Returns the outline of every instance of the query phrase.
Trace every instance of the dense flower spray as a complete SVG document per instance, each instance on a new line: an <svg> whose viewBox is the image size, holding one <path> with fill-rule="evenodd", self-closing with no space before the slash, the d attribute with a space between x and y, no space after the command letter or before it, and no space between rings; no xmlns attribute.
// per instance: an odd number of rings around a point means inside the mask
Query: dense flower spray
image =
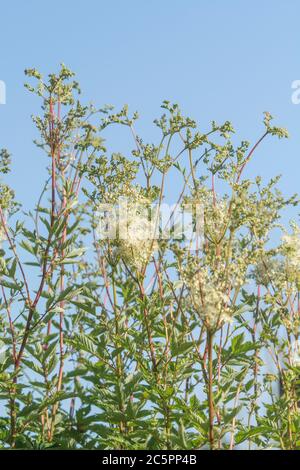
<svg viewBox="0 0 300 470"><path fill-rule="evenodd" d="M284 255L285 255L290 267L297 269L295 270L300 270L300 228L294 223L292 223L292 227L293 231L292 234L285 234L282 238L282 250Z"/></svg>
<svg viewBox="0 0 300 470"><path fill-rule="evenodd" d="M117 229L118 233L116 242L117 246L117 252L124 262L138 270L141 271L156 249L157 245L155 238L155 227L156 225L154 217L150 220L148 210L149 212L149 201L144 200L144 198L138 198L139 201L128 201L124 204L121 203L119 208L117 221L118 223Z"/></svg>
<svg viewBox="0 0 300 470"><path fill-rule="evenodd" d="M157 242L158 224L157 211L151 207L151 200L143 195L140 188L127 186L120 191L112 193L107 200L111 201L108 211L104 220L106 227L105 233L102 233L103 229L103 219L96 230L100 238L109 239L116 259L121 258L125 264L138 271L142 271L153 255L157 248Z"/></svg>

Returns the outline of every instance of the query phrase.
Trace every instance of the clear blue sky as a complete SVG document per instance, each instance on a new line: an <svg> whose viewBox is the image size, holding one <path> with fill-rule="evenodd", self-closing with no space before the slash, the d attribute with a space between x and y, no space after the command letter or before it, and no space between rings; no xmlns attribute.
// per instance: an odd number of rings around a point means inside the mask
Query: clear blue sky
<svg viewBox="0 0 300 470"><path fill-rule="evenodd" d="M46 74L55 70L62 61L77 73L83 92L83 99L100 105L110 103L119 106L127 102L131 109L140 111L142 123L138 129L145 139L152 138L152 119L159 115L161 100L166 99L180 103L185 113L195 118L206 128L210 120L232 120L240 139L255 140L262 132L262 114L266 109L276 116L276 123L288 127L291 137L289 141L270 140L263 143L249 172L271 177L279 173L284 175L281 187L287 193L298 191L300 160L300 107L291 103L291 82L300 78L300 0L184 0L109 0L87 0L83 2L67 0L44 2L37 0L1 2L0 13L1 22L0 31L0 79L7 83L7 105L0 105L0 147L7 147L13 155L13 173L9 178L16 190L18 199L27 204L37 196L41 187L46 157L31 144L36 135L29 116L37 110L38 101L23 88L24 68L35 67ZM115 136L121 151L124 137Z"/></svg>

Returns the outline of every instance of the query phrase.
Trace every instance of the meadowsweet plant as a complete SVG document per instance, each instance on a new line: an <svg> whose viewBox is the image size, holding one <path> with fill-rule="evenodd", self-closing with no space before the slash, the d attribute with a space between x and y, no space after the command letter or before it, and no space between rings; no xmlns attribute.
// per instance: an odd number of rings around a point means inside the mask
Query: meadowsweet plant
<svg viewBox="0 0 300 470"><path fill-rule="evenodd" d="M10 167L10 154L5 149L0 152L0 287L0 359L0 444L3 449L206 449L299 449L300 415L299 411L300 257L300 230L295 220L285 229L281 224L281 214L287 206L298 206L298 197L281 195L279 178L273 175L265 182L259 175L253 180L247 179L247 167L263 158L263 148L271 138L287 138L287 130L273 126L271 114L264 113L261 134L255 143L243 141L236 146L231 123L212 123L206 128L200 128L194 120L183 115L178 105L165 101L162 105L162 116L154 121L158 140L149 143L137 132L139 115L125 106L119 112L107 105L101 108L83 105L79 100L80 89L71 71L63 64L58 72L45 78L35 69L26 70L28 81L26 88L41 102L41 113L33 118L37 134L36 143L48 169L48 179L41 184L41 194L33 210L22 207L15 199L13 190L4 182ZM120 128L128 132L129 152L116 149ZM189 216L189 230L182 229L182 213ZM168 204L168 217L161 215ZM112 131L117 138L111 142Z"/></svg>

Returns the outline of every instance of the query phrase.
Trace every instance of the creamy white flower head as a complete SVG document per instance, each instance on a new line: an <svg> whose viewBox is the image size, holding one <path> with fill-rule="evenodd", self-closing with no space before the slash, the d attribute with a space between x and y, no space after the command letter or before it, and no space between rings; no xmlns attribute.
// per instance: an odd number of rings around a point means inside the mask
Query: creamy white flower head
<svg viewBox="0 0 300 470"><path fill-rule="evenodd" d="M119 197L117 206L115 207L113 216L109 219L109 233L106 232L112 240L114 246L115 255L120 256L125 263L138 270L142 270L157 248L156 236L157 228L157 218L152 214L150 201L146 198L136 188L132 188L120 197Z"/></svg>
<svg viewBox="0 0 300 470"><path fill-rule="evenodd" d="M282 238L282 249L285 256L290 266L300 270L300 228L296 224L292 224L293 234L285 234Z"/></svg>
<svg viewBox="0 0 300 470"><path fill-rule="evenodd" d="M226 294L226 288L222 285L218 285L218 281L212 277L205 268L201 268L192 276L187 276L183 275L185 283L189 291L188 297L200 317L206 324L209 328L214 329L219 327L224 323L232 321L233 312L230 306L230 300L229 295Z"/></svg>
<svg viewBox="0 0 300 470"><path fill-rule="evenodd" d="M293 366L298 367L300 366L300 344L299 340L295 340L291 345L291 361L293 365Z"/></svg>
<svg viewBox="0 0 300 470"><path fill-rule="evenodd" d="M121 213L119 214L118 227L118 251L123 260L132 266L140 270L142 269L156 249L155 234L155 220L150 220L146 213L146 209L140 210L133 206L129 206L126 215Z"/></svg>
<svg viewBox="0 0 300 470"><path fill-rule="evenodd" d="M206 236L214 242L219 242L220 238L222 238L228 222L228 204L227 200L217 195L214 195L212 191L209 191L202 189L199 194L194 195L190 202L192 202L202 207L204 218L204 231Z"/></svg>

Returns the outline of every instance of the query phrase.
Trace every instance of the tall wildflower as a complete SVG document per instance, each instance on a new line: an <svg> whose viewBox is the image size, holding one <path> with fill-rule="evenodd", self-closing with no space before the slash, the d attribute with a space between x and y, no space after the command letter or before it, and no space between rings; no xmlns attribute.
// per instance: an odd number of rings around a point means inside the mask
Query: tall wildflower
<svg viewBox="0 0 300 470"><path fill-rule="evenodd" d="M235 304L241 287L245 284L248 269L250 262L250 251L242 244L237 236L230 235L230 226L229 203L227 199L217 196L205 188L201 188L193 197L193 202L202 205L204 213L204 230L205 242L202 251L193 255L189 254L181 273L187 291L190 304L209 330L216 330L227 322L231 322L236 310Z"/></svg>
<svg viewBox="0 0 300 470"><path fill-rule="evenodd" d="M281 322L289 333L289 335L294 335L296 339L299 335L300 321L299 317L300 305L299 301L300 281L300 228L294 223L292 223L292 234L285 233L282 237L282 240L280 245L273 255L265 256L262 262L257 265L255 272L255 278L257 283L266 287L266 292L264 296L264 300L270 309L270 313L278 315Z"/></svg>

